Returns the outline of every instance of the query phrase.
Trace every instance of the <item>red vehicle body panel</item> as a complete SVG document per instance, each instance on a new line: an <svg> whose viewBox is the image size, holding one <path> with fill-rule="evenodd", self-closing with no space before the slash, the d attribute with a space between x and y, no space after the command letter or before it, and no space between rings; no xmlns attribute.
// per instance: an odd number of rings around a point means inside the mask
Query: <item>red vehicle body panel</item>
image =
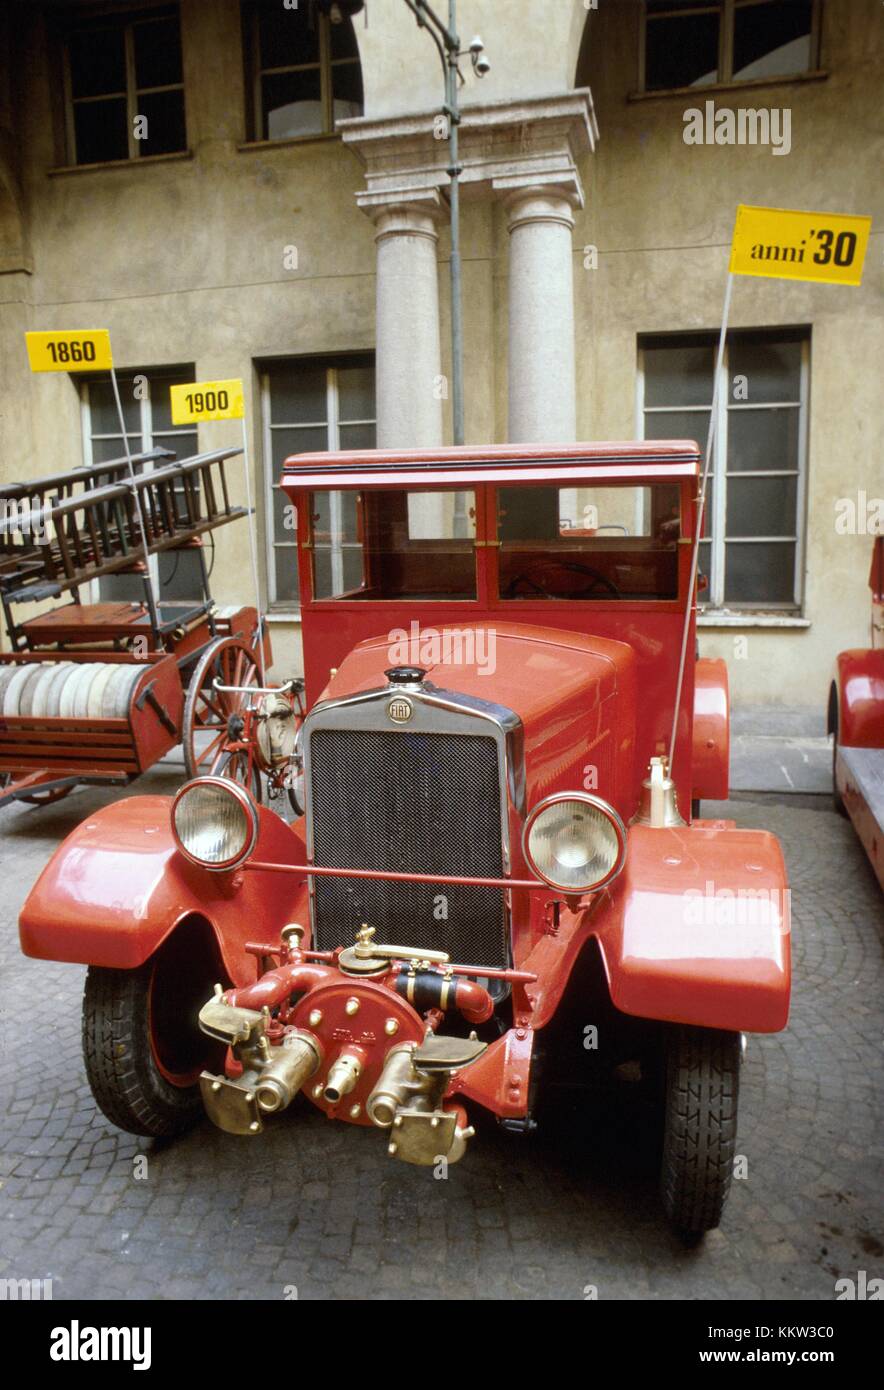
<svg viewBox="0 0 884 1390"><path fill-rule="evenodd" d="M868 649L852 649L839 653L836 659L834 681L837 697L837 724L839 744L847 747L884 748L884 648Z"/></svg>
<svg viewBox="0 0 884 1390"><path fill-rule="evenodd" d="M869 578L871 602L870 647L846 650L837 655L830 691L828 715L828 732L837 738L833 772L835 787L861 841L884 891L884 535L874 538ZM871 756L850 758L850 750L867 750Z"/></svg>
<svg viewBox="0 0 884 1390"><path fill-rule="evenodd" d="M729 692L727 665L723 659L702 658L696 661L694 693L693 748L693 796L697 799L726 800L729 792L729 759L730 755Z"/></svg>
<svg viewBox="0 0 884 1390"><path fill-rule="evenodd" d="M170 819L171 797L137 796L103 808L77 826L54 853L28 897L19 919L23 953L36 958L85 963L120 969L136 969L152 955L179 923L194 913L208 919L214 930L232 984L245 984L254 978L255 960L243 950L246 942L291 920L299 890L298 881L287 875L216 873L193 866L174 846ZM303 838L273 813L261 807L256 857L289 860L304 853Z"/></svg>

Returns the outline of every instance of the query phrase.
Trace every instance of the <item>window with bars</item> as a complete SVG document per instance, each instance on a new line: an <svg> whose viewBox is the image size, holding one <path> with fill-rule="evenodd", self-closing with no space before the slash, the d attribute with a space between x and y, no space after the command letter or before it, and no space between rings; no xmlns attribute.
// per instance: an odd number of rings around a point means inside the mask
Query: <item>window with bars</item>
<svg viewBox="0 0 884 1390"><path fill-rule="evenodd" d="M352 20L335 8L329 14L321 12L312 0L304 0L294 9L282 6L278 0L251 0L243 6L244 47L251 102L250 140L258 141L290 140L334 133L335 121L363 114L363 83L356 39Z"/></svg>
<svg viewBox="0 0 884 1390"><path fill-rule="evenodd" d="M809 363L809 337L805 330L730 332L725 348L706 505L706 538L701 544L700 569L709 582L700 602L713 609L798 610L802 600ZM644 439L694 438L705 451L712 402L716 335L642 338L639 349L639 405Z"/></svg>
<svg viewBox="0 0 884 1390"><path fill-rule="evenodd" d="M264 470L266 494L268 591L272 607L295 610L299 599L294 520L288 499L279 484L284 458L299 452L375 448L375 374L373 357L362 355L338 359L289 359L268 364L261 371ZM329 516L327 530L335 539L328 556L329 584L342 584L359 559L353 499L330 493L327 504L338 508L334 517Z"/></svg>
<svg viewBox="0 0 884 1390"><path fill-rule="evenodd" d="M179 9L177 5L131 13L98 15L75 22L63 35L63 72L64 76L67 162L78 165L137 159L146 156L181 152L187 148Z"/></svg>
<svg viewBox="0 0 884 1390"><path fill-rule="evenodd" d="M775 79L813 71L818 62L821 0L645 0L641 89L647 91L664 90Z"/></svg>
<svg viewBox="0 0 884 1390"><path fill-rule="evenodd" d="M129 448L132 455L155 448L169 449L181 460L198 452L197 426L177 427L172 424L169 387L195 381L195 365L177 367L119 372L117 377ZM105 377L80 379L81 421L85 464L92 467L113 459L124 458L126 451L110 379ZM155 557L151 561L161 598L192 597L199 594L199 581L191 563L177 553ZM140 584L128 576L107 576L100 581L100 598L141 598Z"/></svg>

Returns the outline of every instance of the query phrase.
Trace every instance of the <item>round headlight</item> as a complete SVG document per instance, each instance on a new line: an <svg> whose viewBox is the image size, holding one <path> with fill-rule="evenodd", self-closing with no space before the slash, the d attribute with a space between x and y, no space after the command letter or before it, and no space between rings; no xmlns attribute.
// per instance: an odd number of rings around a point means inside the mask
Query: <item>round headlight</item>
<svg viewBox="0 0 884 1390"><path fill-rule="evenodd" d="M213 870L228 870L236 867L248 857L256 843L259 821L258 812L251 797L244 787L230 780L218 777L204 777L185 785L178 793L172 807L172 829L177 844L182 853L194 863Z"/></svg>
<svg viewBox="0 0 884 1390"><path fill-rule="evenodd" d="M602 799L586 793L560 793L542 801L530 813L524 829L523 846L526 858L538 876L553 887L567 893L578 894L602 887L617 875L623 867L626 850L626 829L617 812Z"/></svg>

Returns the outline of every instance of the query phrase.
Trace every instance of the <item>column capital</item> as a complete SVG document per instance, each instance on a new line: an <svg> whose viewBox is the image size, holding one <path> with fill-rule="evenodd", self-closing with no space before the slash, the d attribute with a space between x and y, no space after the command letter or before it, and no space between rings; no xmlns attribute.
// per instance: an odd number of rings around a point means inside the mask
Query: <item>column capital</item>
<svg viewBox="0 0 884 1390"><path fill-rule="evenodd" d="M373 191L369 189L356 193L357 205L374 223L377 230L375 241L394 235L424 236L435 242L438 238L437 226L445 215L446 210L439 190L401 187Z"/></svg>
<svg viewBox="0 0 884 1390"><path fill-rule="evenodd" d="M582 206L582 198L569 181L538 184L526 179L515 177L494 182L495 191L504 194L508 231L512 232L517 227L532 223L557 223L564 226L570 232L574 226L573 208Z"/></svg>

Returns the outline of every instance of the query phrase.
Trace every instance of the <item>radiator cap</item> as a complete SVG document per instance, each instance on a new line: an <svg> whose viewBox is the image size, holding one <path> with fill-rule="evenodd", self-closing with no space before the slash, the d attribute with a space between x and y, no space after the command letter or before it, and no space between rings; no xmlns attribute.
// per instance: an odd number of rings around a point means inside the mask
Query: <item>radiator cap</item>
<svg viewBox="0 0 884 1390"><path fill-rule="evenodd" d="M397 666L384 671L390 685L420 685L423 681L427 674L427 670L417 666Z"/></svg>

